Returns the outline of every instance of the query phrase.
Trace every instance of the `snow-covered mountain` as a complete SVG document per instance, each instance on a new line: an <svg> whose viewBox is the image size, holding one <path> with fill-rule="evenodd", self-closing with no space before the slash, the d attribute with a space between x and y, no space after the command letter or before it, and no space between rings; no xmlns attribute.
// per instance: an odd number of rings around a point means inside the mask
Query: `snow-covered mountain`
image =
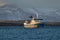
<svg viewBox="0 0 60 40"><path fill-rule="evenodd" d="M44 9L36 8L19 8L12 5L5 5L5 6L0 8L0 20L22 20L26 19L24 20L29 19L29 15L30 17L31 15L36 18L36 14L39 14L39 18L42 18L44 22L45 21L60 21L60 10L58 9L46 9L42 8Z"/></svg>
<svg viewBox="0 0 60 40"><path fill-rule="evenodd" d="M0 8L0 20L24 20L29 18L30 15L31 17L31 15L35 17L34 15L36 14L31 13L31 14L27 12L26 12L21 8L14 7L9 5L5 6Z"/></svg>

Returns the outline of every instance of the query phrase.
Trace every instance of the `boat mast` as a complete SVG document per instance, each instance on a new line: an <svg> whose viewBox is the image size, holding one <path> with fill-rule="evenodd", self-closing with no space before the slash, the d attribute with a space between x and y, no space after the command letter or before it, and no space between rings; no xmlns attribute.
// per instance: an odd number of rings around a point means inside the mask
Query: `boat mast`
<svg viewBox="0 0 60 40"><path fill-rule="evenodd" d="M38 13L36 13L36 16L38 20Z"/></svg>
<svg viewBox="0 0 60 40"><path fill-rule="evenodd" d="M34 8L32 8L36 11L35 15L36 14L37 19L39 19L39 15L36 9ZM39 20L38 20L39 22L41 21Z"/></svg>

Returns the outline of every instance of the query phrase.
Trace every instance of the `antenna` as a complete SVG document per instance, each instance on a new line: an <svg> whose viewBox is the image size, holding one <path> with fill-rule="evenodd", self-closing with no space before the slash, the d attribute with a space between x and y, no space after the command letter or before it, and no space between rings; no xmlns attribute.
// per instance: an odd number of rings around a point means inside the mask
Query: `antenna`
<svg viewBox="0 0 60 40"><path fill-rule="evenodd" d="M38 13L36 13L36 16L38 20Z"/></svg>

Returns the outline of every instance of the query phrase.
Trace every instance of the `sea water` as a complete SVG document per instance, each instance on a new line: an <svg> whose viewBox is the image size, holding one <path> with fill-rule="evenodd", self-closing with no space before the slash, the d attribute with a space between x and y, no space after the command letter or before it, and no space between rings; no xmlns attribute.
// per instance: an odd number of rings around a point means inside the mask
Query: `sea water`
<svg viewBox="0 0 60 40"><path fill-rule="evenodd" d="M0 26L0 40L60 40L60 26L47 26L36 28L27 28L29 29L22 27L24 26Z"/></svg>

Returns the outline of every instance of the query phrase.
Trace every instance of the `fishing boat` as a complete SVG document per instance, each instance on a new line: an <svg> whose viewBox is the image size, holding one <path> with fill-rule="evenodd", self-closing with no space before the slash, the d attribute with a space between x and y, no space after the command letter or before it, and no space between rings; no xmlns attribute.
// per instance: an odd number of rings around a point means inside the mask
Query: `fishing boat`
<svg viewBox="0 0 60 40"><path fill-rule="evenodd" d="M37 15L37 19L35 19L35 18L31 16L30 18L32 19L29 21L26 20L24 23L24 28L38 28L38 26L41 22L42 21L39 21L43 19L38 19L38 13Z"/></svg>
<svg viewBox="0 0 60 40"><path fill-rule="evenodd" d="M38 26L39 23L40 25L40 21L35 21L33 17L30 21L31 22L25 21L24 23L24 27L27 28L37 28Z"/></svg>

